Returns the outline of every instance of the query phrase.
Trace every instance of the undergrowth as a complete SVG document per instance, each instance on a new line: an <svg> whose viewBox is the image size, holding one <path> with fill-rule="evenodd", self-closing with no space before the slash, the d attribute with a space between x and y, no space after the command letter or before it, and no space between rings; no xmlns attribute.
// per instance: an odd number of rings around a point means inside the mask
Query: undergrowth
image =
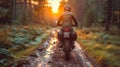
<svg viewBox="0 0 120 67"><path fill-rule="evenodd" d="M92 32L89 30L90 31L86 30L77 30L78 37L78 41L82 44L81 46L86 50L88 54L94 58L96 62L97 63L102 65L102 67L119 67L120 65L120 51L119 53L120 49L120 37L118 36L112 35L110 34L97 31L92 31Z"/></svg>
<svg viewBox="0 0 120 67"><path fill-rule="evenodd" d="M40 27L36 26L30 27L32 26L14 26L12 27L5 27L5 29L2 29L0 32L0 67L9 67L7 66L11 67L15 65L16 62L17 64L16 60L18 60L24 57L27 57L29 55L36 49L42 44L40 43L43 43L48 36L48 34L49 33L44 32L49 29L45 28L44 29ZM47 34L45 35L44 33L45 33Z"/></svg>

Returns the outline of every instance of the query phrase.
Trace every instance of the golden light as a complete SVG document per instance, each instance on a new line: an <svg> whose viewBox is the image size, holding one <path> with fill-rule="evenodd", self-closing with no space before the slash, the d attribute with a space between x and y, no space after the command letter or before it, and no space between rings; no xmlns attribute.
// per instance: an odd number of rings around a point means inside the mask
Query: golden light
<svg viewBox="0 0 120 67"><path fill-rule="evenodd" d="M38 5L38 2L36 1L31 1L32 4L37 5Z"/></svg>
<svg viewBox="0 0 120 67"><path fill-rule="evenodd" d="M63 0L47 0L48 4L49 2L52 9L53 13L57 13L60 5L60 2Z"/></svg>
<svg viewBox="0 0 120 67"><path fill-rule="evenodd" d="M68 0L65 0L65 2L68 2Z"/></svg>

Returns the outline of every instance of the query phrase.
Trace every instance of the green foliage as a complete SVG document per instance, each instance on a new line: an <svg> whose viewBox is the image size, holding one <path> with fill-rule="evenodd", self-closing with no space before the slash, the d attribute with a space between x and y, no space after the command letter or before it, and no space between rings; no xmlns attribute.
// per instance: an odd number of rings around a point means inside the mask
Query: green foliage
<svg viewBox="0 0 120 67"><path fill-rule="evenodd" d="M92 9L88 9L88 10L85 15L84 22L84 26L89 27L91 27L94 23L95 25L95 23L97 19L97 17L95 13L95 10Z"/></svg>
<svg viewBox="0 0 120 67"><path fill-rule="evenodd" d="M0 7L0 14L5 15L7 14L8 10L5 8Z"/></svg>
<svg viewBox="0 0 120 67"><path fill-rule="evenodd" d="M31 53L32 52L42 44L39 43L42 43L46 40L47 36L47 32L46 34L42 34L44 33L42 28L30 27L26 26L26 27L21 26L20 28L20 26L16 27L13 26L12 28L6 30L6 29L2 31L0 31L1 32L0 35L0 67L16 67L16 65L17 65L19 61L16 61L22 58L20 57L24 57L30 55Z"/></svg>
<svg viewBox="0 0 120 67"><path fill-rule="evenodd" d="M120 64L120 56L119 58L120 54L119 50L120 52L120 46L119 48L120 44L120 40L119 36L112 35L104 33L98 32L91 32L91 37L90 34L86 34L86 36L88 36L90 37L85 39L83 38L82 40L83 35L85 37L85 34L82 33L82 35L81 33L78 39L79 42L83 44L81 45L93 58L94 56L94 58L97 63L101 63L102 65L102 63L106 65L106 67L119 67L120 66L119 62Z"/></svg>
<svg viewBox="0 0 120 67"><path fill-rule="evenodd" d="M3 67L8 66L9 62L9 61L13 59L13 55L9 50L2 48L0 48L0 59L1 57L0 62L0 66L5 66Z"/></svg>
<svg viewBox="0 0 120 67"><path fill-rule="evenodd" d="M35 41L35 39L37 36L40 36L43 33L42 30L36 29L35 31L34 29L26 30L26 29L20 29L19 30L15 28L12 29L12 33L8 35L12 38L10 39L11 41L14 45L13 47L19 47L20 49L22 48L24 49L25 48L29 46L27 44L29 44L31 41ZM20 48L21 47L21 48Z"/></svg>
<svg viewBox="0 0 120 67"><path fill-rule="evenodd" d="M101 43L106 44L112 44L120 46L120 40L119 36L114 36L106 34L104 34L100 36L101 37L96 39L96 40Z"/></svg>
<svg viewBox="0 0 120 67"><path fill-rule="evenodd" d="M13 27L12 29L8 31L10 33L2 32L4 34L0 34L0 47L3 48L9 49L13 51L13 52L18 51L19 51L28 47L32 45L30 44L32 41L36 41L35 40L39 35L40 37L43 32L42 29L31 29L17 28ZM12 48L14 49L11 49Z"/></svg>
<svg viewBox="0 0 120 67"><path fill-rule="evenodd" d="M2 48L0 48L0 55L6 55L2 57L8 56L12 56L13 55L9 50Z"/></svg>

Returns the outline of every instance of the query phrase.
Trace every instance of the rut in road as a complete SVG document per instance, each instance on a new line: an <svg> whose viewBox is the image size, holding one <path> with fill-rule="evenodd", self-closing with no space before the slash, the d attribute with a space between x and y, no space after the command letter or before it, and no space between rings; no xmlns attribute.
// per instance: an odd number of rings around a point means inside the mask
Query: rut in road
<svg viewBox="0 0 120 67"><path fill-rule="evenodd" d="M49 62L48 64L52 66L50 67L81 67L83 66L79 64L77 59L73 52L71 52L70 56L70 60L66 61L65 59L65 55L62 48L58 48L60 47L57 45L54 50L54 53L52 58Z"/></svg>
<svg viewBox="0 0 120 67"><path fill-rule="evenodd" d="M92 63L88 60L79 44L76 42L75 43L75 49L71 52L70 56L70 60L68 61L65 60L65 55L63 51L63 49L58 46L58 42L56 38L50 37L45 41L45 43L43 45L44 49L40 49L35 51L35 55L36 53L37 57L31 57L30 55L29 59L30 57L29 63L30 61L30 64L24 67L93 67Z"/></svg>
<svg viewBox="0 0 120 67"><path fill-rule="evenodd" d="M42 63L38 64L38 67L93 67L93 65L91 63L86 57L83 51L82 50L82 49L76 41L75 44L76 48L71 52L70 56L70 60L68 61L65 60L65 55L62 48L61 49L57 43L59 41L56 40L56 37L55 40L53 39L51 40L54 40L54 41L51 42L53 42L51 45L49 45L49 46L48 50L49 48L48 52L50 52L48 56L47 54L47 59L46 60L48 61L43 61ZM55 41L57 41L56 42L56 43L54 42Z"/></svg>

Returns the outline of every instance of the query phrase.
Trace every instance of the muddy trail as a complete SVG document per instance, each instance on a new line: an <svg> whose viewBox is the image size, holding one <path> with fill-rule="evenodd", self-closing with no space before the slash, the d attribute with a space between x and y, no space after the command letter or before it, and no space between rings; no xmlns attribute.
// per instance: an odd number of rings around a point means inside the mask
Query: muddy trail
<svg viewBox="0 0 120 67"><path fill-rule="evenodd" d="M37 48L34 53L32 53L29 57L28 55L27 61L29 62L20 64L16 67L98 67L100 66L95 66L89 59L84 52L84 50L80 47L79 43L75 42L75 50L74 48L70 55L70 60L66 61L65 59L65 55L62 48L59 47L57 38L50 36L49 36L47 40L43 43L44 44Z"/></svg>

